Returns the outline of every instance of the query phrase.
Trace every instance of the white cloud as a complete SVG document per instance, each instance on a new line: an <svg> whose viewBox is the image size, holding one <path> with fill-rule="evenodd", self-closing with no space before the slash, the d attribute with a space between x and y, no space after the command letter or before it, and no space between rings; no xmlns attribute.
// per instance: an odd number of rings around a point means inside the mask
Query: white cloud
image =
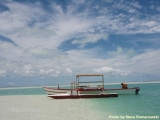
<svg viewBox="0 0 160 120"><path fill-rule="evenodd" d="M18 56L19 57L22 55L23 51L24 50L22 50L13 44L14 43L4 41L0 41L0 56L2 59L11 60L16 60Z"/></svg>
<svg viewBox="0 0 160 120"><path fill-rule="evenodd" d="M141 9L143 7L137 2L131 2L131 5L136 8Z"/></svg>
<svg viewBox="0 0 160 120"><path fill-rule="evenodd" d="M7 33L12 32L19 29L20 28L22 28L28 25L29 22L32 22L33 18L34 20L38 20L41 15L45 13L43 11L40 6L41 5L36 4L32 5L34 4L22 4L17 2L9 1L3 4L9 8L9 10L5 11L0 14L0 22L1 26L0 31L3 33Z"/></svg>
<svg viewBox="0 0 160 120"><path fill-rule="evenodd" d="M40 71L40 75L44 76L48 76L57 77L59 76L60 72L59 70L51 69L47 69L43 70L45 69L40 69L39 73Z"/></svg>
<svg viewBox="0 0 160 120"><path fill-rule="evenodd" d="M107 40L108 36L107 34L86 34L88 35L80 36L81 37L84 39L80 40L74 40L73 39L72 44L77 44L86 45L88 43L95 43L99 41L100 40Z"/></svg>
<svg viewBox="0 0 160 120"><path fill-rule="evenodd" d="M130 56L134 56L136 53L136 51L132 48L129 49L120 47L121 46L117 46L116 49L116 51L108 51L107 54L110 55L126 55L130 57Z"/></svg>
<svg viewBox="0 0 160 120"><path fill-rule="evenodd" d="M135 13L136 10L135 9L131 9L130 8L129 13Z"/></svg>
<svg viewBox="0 0 160 120"><path fill-rule="evenodd" d="M22 76L20 75L27 76L48 76L57 77L61 74L62 75L83 74L98 73L103 73L114 76L126 76L131 75L136 73L141 74L159 75L159 71L160 69L159 65L160 57L160 50L152 50L144 51L144 53L138 54L132 54L133 51L129 49L125 49L118 47L117 46L117 51L109 51L111 52L113 56L107 55L109 54L103 55L106 57L104 58L98 57L99 55L100 49L98 48L78 50L73 50L62 52L56 52L50 53L51 50L39 48L34 48L32 52L26 52L24 56L20 57L17 58L16 61L5 60L1 59L0 64L1 62L1 70L6 69L5 71L1 71L1 76L6 76L6 71L14 72L15 75ZM34 56L32 56L32 54L36 54L38 56L44 56L44 54L43 50L48 52L46 53L45 54L45 58L43 57L38 58ZM131 53L128 51L132 51L130 56L127 54ZM104 67L99 67L101 66L106 66ZM49 50L50 55L48 53ZM109 66L111 67L106 67Z"/></svg>
<svg viewBox="0 0 160 120"><path fill-rule="evenodd" d="M7 72L6 70L0 70L0 77L5 77Z"/></svg>
<svg viewBox="0 0 160 120"><path fill-rule="evenodd" d="M22 69L23 71L22 72L24 73L21 73L25 76L34 76L35 72L33 66L30 64L26 65L24 65Z"/></svg>
<svg viewBox="0 0 160 120"><path fill-rule="evenodd" d="M54 56L58 55L59 51L58 53L58 50L54 49L56 50L46 48L38 47L34 47L36 48L31 48L26 51L26 52L34 57L42 58L46 58L53 57L54 54ZM57 52L57 53L56 54L56 52Z"/></svg>
<svg viewBox="0 0 160 120"><path fill-rule="evenodd" d="M24 49L27 49L31 47L35 47L40 46L48 48L56 48L63 42L77 35L77 33L84 33L93 25L92 21L88 19L80 13L76 14L68 8L66 13L65 14L62 8L62 7L56 4L51 4L53 5L49 7L52 7L53 13L48 13L42 8L40 4L35 4L34 2L34 5L30 4L23 4L11 1L5 4L9 9L8 11L3 12L0 16L0 24L2 25L0 29L1 34L9 38L10 38L20 47ZM74 8L72 5L72 9L77 9L74 5Z"/></svg>
<svg viewBox="0 0 160 120"><path fill-rule="evenodd" d="M122 13L115 16L112 12L113 9L108 10L107 7L103 8L99 8L99 15L94 17L88 17L93 13L89 8L85 8L81 11L78 11L80 2L72 2L75 4L66 6L66 11L64 12L63 8L59 5L53 3L49 6L53 12L48 12L43 9L41 3L28 4L24 4L16 2L11 1L4 3L9 9L0 14L0 25L1 23L0 33L5 36L12 39L21 49L28 49L31 47L33 48L38 46L51 49L55 49L65 41L73 38L77 38L78 35L83 35L78 39L73 40L72 44L81 44L82 47L89 43L93 43L97 42L101 39L108 39L108 34L112 33L117 34L125 34L148 33L154 33L160 31L160 25L158 21L157 16L152 17L152 19L148 17L147 19L139 19L139 14L133 15L127 15ZM124 9L134 14L134 8L141 8L140 3L136 2L127 3L121 2L116 3L118 4L114 3L118 9ZM134 19L126 23L125 20L130 18ZM92 34L96 31L100 32L100 34ZM83 1L80 3L84 3ZM89 7L89 3L87 6ZM103 13L100 12L103 11Z"/></svg>
<svg viewBox="0 0 160 120"><path fill-rule="evenodd" d="M118 54L123 53L124 49L123 51L123 48L119 47L117 47L117 51L109 51L106 53L113 55L114 55Z"/></svg>
<svg viewBox="0 0 160 120"><path fill-rule="evenodd" d="M68 74L73 74L73 72L70 68L66 68L66 69L65 73Z"/></svg>
<svg viewBox="0 0 160 120"><path fill-rule="evenodd" d="M15 83L11 82L8 82L8 85L11 86L15 86Z"/></svg>
<svg viewBox="0 0 160 120"><path fill-rule="evenodd" d="M120 69L116 69L111 67L100 67L102 68L93 69L94 72L99 73L104 73L111 76L127 76L131 74L131 71L125 71Z"/></svg>
<svg viewBox="0 0 160 120"><path fill-rule="evenodd" d="M57 45L54 40L58 39L55 36L55 35L54 31L43 29L43 30L39 28L35 27L30 27L26 26L26 27L21 28L17 30L15 30L8 34L6 35L10 38L12 38L12 39L19 47L23 49L27 49L31 47L35 47L40 46L48 48L54 48L52 47L56 48ZM54 44L55 42L55 46Z"/></svg>
<svg viewBox="0 0 160 120"><path fill-rule="evenodd" d="M149 50L142 54L136 56L132 58L130 63L128 64L129 65L125 64L132 69L134 69L135 72L137 72L145 74L157 75L157 76L159 75L160 65L159 67L160 61L160 51L159 49L155 50L151 50L153 49Z"/></svg>
<svg viewBox="0 0 160 120"><path fill-rule="evenodd" d="M0 41L0 49L6 49L14 47L14 45L12 43L3 41Z"/></svg>
<svg viewBox="0 0 160 120"><path fill-rule="evenodd" d="M155 21L148 21L141 24L143 26L152 27L157 25L157 22Z"/></svg>
<svg viewBox="0 0 160 120"><path fill-rule="evenodd" d="M14 42L17 46L16 46L9 42L0 41L0 57L1 67L0 76L5 76L7 71L13 72L17 75L34 76L42 75L59 76L61 72L61 74L65 74L88 73L93 72L93 69L98 72L105 72L109 74L115 75L126 76L132 73L128 71L143 73L154 74L158 75L159 67L159 50L146 51L142 54L135 54L135 49L127 49L119 47L114 51L110 51L102 57L98 54L102 51L98 48L63 51L60 51L58 48L62 43L68 40L75 38L72 42L72 44L79 44L84 46L90 43L95 43L102 39L107 40L109 34L126 34L149 33L159 33L160 29L159 16L149 16L143 19L141 17L142 12L137 11L143 7L137 2L129 4L122 4L125 2L118 2L118 4L112 7L117 7L116 10L119 9L127 11L133 14L129 15L122 13L116 16L112 13L115 9L108 7L109 6L97 8L98 15L94 17L93 12L90 8L89 3L81 12L78 5L86 3L82 0L80 1L73 1L74 5L66 5L66 11L63 10L61 6L54 3L49 6L51 11L49 12L43 9L40 3L26 4L10 1L3 3L9 8L7 11L1 12L0 17L0 34L9 38ZM111 66L110 68L106 67L99 68L102 66ZM108 54L112 55L114 56L108 56ZM111 0L110 2L115 2Z"/></svg>
<svg viewBox="0 0 160 120"><path fill-rule="evenodd" d="M159 72L160 68L159 63L160 65L160 50L158 49L149 49L151 50L147 50L140 54L135 54L134 56L130 57L131 56L126 56L125 53L121 54L114 54L115 56L108 59L107 59L105 64L104 65L105 67L106 62L108 66L112 66L114 68L123 69L121 70L128 71L132 71L132 75L138 75L136 74L146 75L146 74L150 75L159 76Z"/></svg>

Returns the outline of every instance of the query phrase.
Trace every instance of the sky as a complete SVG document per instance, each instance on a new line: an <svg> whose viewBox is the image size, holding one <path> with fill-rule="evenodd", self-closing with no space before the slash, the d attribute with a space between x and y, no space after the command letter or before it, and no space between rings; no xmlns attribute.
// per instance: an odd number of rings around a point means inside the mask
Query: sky
<svg viewBox="0 0 160 120"><path fill-rule="evenodd" d="M0 87L49 85L68 84L75 80L75 74L105 74L105 83L126 82L159 81L160 75L160 0L0 0Z"/></svg>

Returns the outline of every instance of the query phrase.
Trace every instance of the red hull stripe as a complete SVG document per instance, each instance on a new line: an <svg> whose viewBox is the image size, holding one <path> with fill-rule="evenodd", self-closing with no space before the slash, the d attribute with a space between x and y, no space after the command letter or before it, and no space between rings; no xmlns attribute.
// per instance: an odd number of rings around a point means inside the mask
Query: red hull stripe
<svg viewBox="0 0 160 120"><path fill-rule="evenodd" d="M118 94L103 94L99 95L72 95L58 96L48 96L55 99L71 99L84 98L99 98L112 97L118 97Z"/></svg>
<svg viewBox="0 0 160 120"><path fill-rule="evenodd" d="M73 91L77 91L75 90L82 91L104 91L117 90L125 90L132 89L139 90L139 88L134 88L120 89L102 89L104 90L98 89L72 89L74 90L70 89L57 89L44 87L44 88L54 90L60 90Z"/></svg>
<svg viewBox="0 0 160 120"><path fill-rule="evenodd" d="M100 89L80 89L77 91L103 91Z"/></svg>

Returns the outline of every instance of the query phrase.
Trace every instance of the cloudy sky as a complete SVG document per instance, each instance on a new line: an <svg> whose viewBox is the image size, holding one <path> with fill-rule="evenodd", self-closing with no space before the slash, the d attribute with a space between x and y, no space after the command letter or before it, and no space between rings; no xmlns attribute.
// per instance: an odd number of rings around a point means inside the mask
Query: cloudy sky
<svg viewBox="0 0 160 120"><path fill-rule="evenodd" d="M0 0L0 87L9 86L22 86L45 85L68 84L75 79L75 74L105 74L105 82L120 82L143 81L157 81L160 77L160 0Z"/></svg>

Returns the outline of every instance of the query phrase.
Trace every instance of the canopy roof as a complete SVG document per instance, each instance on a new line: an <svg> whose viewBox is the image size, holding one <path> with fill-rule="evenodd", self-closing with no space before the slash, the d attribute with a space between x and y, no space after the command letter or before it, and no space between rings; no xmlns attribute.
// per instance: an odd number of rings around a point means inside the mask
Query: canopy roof
<svg viewBox="0 0 160 120"><path fill-rule="evenodd" d="M80 75L76 75L76 77L83 76L105 76L102 74L84 74Z"/></svg>

